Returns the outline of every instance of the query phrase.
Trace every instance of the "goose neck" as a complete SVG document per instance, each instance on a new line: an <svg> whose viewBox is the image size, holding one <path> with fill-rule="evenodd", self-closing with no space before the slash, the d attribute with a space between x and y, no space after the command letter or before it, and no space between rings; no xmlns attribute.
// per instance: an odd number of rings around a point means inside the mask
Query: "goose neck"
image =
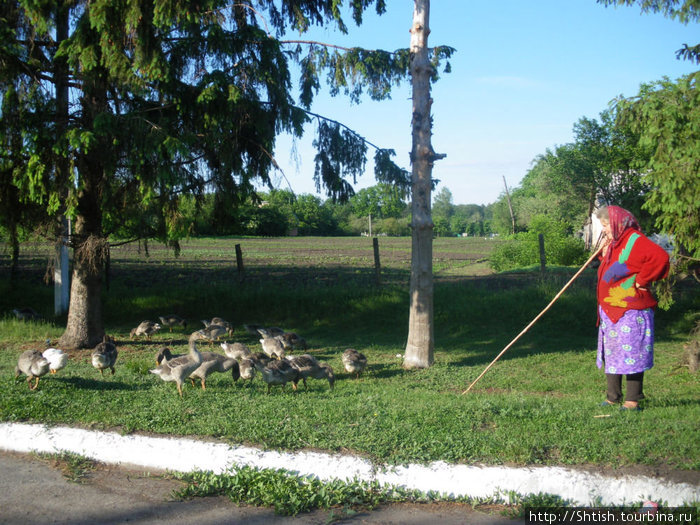
<svg viewBox="0 0 700 525"><path fill-rule="evenodd" d="M191 356L196 363L200 363L202 360L202 356L198 349L197 349L195 340L196 339L192 338L189 341L189 352Z"/></svg>

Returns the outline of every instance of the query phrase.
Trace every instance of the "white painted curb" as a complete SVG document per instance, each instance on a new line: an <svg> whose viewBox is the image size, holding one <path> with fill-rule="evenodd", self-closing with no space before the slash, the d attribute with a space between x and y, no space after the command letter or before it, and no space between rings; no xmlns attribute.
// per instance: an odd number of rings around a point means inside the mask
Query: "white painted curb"
<svg viewBox="0 0 700 525"><path fill-rule="evenodd" d="M38 424L0 423L0 449L11 451L55 453L64 451L112 464L136 465L141 467L184 472L199 470L221 473L243 466L274 469L282 468L303 475L312 475L322 480L340 479L350 481L356 479L455 496L488 497L512 491L522 495L544 493L556 495L580 505L622 505L646 500L665 501L670 507L700 501L700 486L640 476L623 476L616 478L558 467L519 468L455 465L439 462L423 465L410 465L397 467L375 466L369 461L350 456L311 452L292 453L263 450L211 441L121 434L57 426L53 427Z"/></svg>

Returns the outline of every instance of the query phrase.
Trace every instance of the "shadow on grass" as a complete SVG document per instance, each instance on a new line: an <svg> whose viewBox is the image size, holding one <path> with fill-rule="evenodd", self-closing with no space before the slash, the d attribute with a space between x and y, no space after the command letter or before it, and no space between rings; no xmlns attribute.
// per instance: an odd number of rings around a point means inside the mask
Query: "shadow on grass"
<svg viewBox="0 0 700 525"><path fill-rule="evenodd" d="M126 334L136 319L155 318L159 314L174 312L188 319L194 331L202 317L221 315L233 322L239 333L242 323L251 321L293 327L309 342L311 349L292 353L311 353L322 359L335 359L346 346L368 351L390 349L394 353L405 343L409 312L408 269L382 266L382 286L376 286L371 260L359 263L352 257L347 264L332 263L314 253L310 263L284 264L283 258L267 264L252 263L247 267L244 282L237 282L233 259L204 262L198 257L164 258L161 264L132 255L113 256L112 289L105 292L104 311L109 322L120 327L115 335ZM574 269L552 269L544 276L531 270L483 276L455 276L435 280L435 327L437 347L454 357L456 366L476 366L488 364L546 305L574 273ZM544 316L501 360L537 354L594 350L596 345L595 272L587 269ZM694 319L690 312L697 309L697 298L678 301L671 312L658 312L657 341L675 341L692 327ZM171 333L161 330L154 340L118 340L119 350L154 351L163 346L187 346L188 331ZM238 340L251 346L252 351L259 343L255 337L238 333L227 342ZM38 278L43 275L45 259L38 259L30 264ZM219 345L199 342L199 350L221 352ZM697 293L697 283L688 283L686 294ZM9 308L12 295L7 293L0 302ZM29 286L31 293L42 291ZM305 258L310 248L302 250Z"/></svg>
<svg viewBox="0 0 700 525"><path fill-rule="evenodd" d="M403 375L406 371L399 367L393 364L369 364L363 374L369 373L372 377L381 378L389 378ZM354 379L354 375L348 376Z"/></svg>
<svg viewBox="0 0 700 525"><path fill-rule="evenodd" d="M85 390L112 391L130 391L145 390L144 386L133 384L129 384L119 381L110 380L110 378L106 376L103 380L81 377L58 377L52 379L55 381L60 382L78 389Z"/></svg>
<svg viewBox="0 0 700 525"><path fill-rule="evenodd" d="M596 342L595 338L591 338L591 344L586 346L585 342L578 341L574 344L564 347L559 345L537 345L532 348L525 348L521 346L514 346L508 349L498 360L504 362L513 359L520 359L537 355L560 354L565 347L566 352L585 353L591 352L595 357L595 346ZM477 352L472 352L451 362L452 365L469 367L481 365L492 362L501 353L508 343L506 342L501 345L492 345Z"/></svg>
<svg viewBox="0 0 700 525"><path fill-rule="evenodd" d="M166 340L127 340L117 340L116 345L118 349L125 349L132 348L130 349L148 348L156 346L161 347L171 345L187 345L188 341L187 336L180 338L174 338ZM198 340L198 347L200 343Z"/></svg>
<svg viewBox="0 0 700 525"><path fill-rule="evenodd" d="M659 409L678 408L695 407L700 406L700 399L692 398L680 398L660 399L656 399L652 396L643 401L645 408Z"/></svg>

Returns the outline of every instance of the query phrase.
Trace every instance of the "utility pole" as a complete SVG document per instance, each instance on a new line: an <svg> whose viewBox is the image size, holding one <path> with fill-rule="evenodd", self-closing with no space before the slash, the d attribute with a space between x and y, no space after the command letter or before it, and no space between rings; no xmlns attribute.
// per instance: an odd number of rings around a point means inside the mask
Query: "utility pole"
<svg viewBox="0 0 700 525"><path fill-rule="evenodd" d="M62 212L60 223L56 225L57 235L55 250L54 279L54 312L56 316L62 315L68 311L70 290L69 273L68 243L70 236L70 222ZM68 124L69 89L68 82L67 62L65 58L56 58L55 63L56 117L57 142L62 140ZM58 44L68 39L69 27L69 9L66 2L59 2L56 8L56 39ZM60 182L70 177L70 165L67 157L59 155L56 168L56 175Z"/></svg>
<svg viewBox="0 0 700 525"><path fill-rule="evenodd" d="M68 245L70 234L70 222L63 216L61 223L61 234L56 244L56 249L54 271L54 312L56 316L60 316L68 311L69 303L69 293L70 289L69 268Z"/></svg>
<svg viewBox="0 0 700 525"><path fill-rule="evenodd" d="M505 176L503 176L503 180L504 182L507 201L509 207L512 224L512 234L515 234L515 219L513 211L512 205L509 194L508 187L506 181Z"/></svg>

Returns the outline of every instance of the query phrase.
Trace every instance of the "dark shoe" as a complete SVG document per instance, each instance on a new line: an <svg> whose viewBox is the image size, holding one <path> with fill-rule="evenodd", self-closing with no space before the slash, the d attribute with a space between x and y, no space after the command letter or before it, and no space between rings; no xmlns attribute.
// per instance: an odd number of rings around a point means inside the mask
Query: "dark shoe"
<svg viewBox="0 0 700 525"><path fill-rule="evenodd" d="M630 407L623 405L619 407L621 411L641 411L643 410L639 405L632 407Z"/></svg>

